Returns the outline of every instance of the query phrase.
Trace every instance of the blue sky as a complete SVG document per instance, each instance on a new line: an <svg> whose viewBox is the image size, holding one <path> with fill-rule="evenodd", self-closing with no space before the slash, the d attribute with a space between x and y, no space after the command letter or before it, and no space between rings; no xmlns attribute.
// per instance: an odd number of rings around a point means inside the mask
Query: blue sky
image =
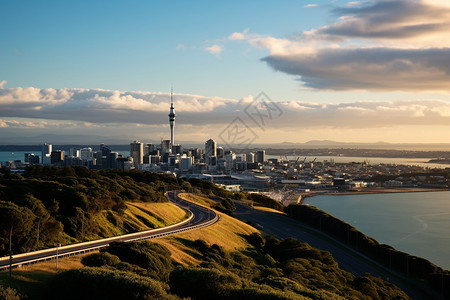
<svg viewBox="0 0 450 300"><path fill-rule="evenodd" d="M210 137L219 139L224 128L238 116L257 134L259 142L305 142L312 139L324 139L358 142L449 142L446 137L450 124L450 40L450 5L443 0L293 1L0 1L2 15L0 21L0 137L4 141L13 136L37 136L49 134L112 137L124 139L158 140L168 135L165 106L168 101L170 88L174 86L177 115L177 136L182 141L203 141ZM264 128L247 118L246 109L261 90L282 109L282 117L268 119Z"/></svg>
<svg viewBox="0 0 450 300"><path fill-rule="evenodd" d="M60 1L3 1L4 18L1 22L3 27L1 48L2 66L1 77L8 81L8 87L29 86L44 88L101 88L106 89L168 91L173 82L176 91L195 94L238 98L258 92L269 83L278 88L271 88L278 97L298 97L295 92L299 85L286 75L277 74L258 60L268 53L261 49L252 49L247 45L237 43L224 45L225 50L220 56L208 55L204 48L218 43L232 33L248 29L254 32L282 36L312 28L326 21L326 8L304 8L302 1L221 1ZM246 56L241 54L247 50Z"/></svg>

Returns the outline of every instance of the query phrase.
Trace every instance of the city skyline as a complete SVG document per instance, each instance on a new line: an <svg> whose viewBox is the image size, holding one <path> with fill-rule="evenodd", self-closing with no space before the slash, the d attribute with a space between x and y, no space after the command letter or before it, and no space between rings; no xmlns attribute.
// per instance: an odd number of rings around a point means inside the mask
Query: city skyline
<svg viewBox="0 0 450 300"><path fill-rule="evenodd" d="M257 3L232 1L218 4L206 2L130 2L125 5L119 1L97 2L25 2L4 1L5 16L0 23L5 30L0 53L0 135L3 145L13 138L42 137L42 142L58 139L97 141L151 140L170 139L170 129L167 119L171 84L175 86L174 105L177 109L177 143L203 143L210 138L225 146L231 139L224 132L237 126L248 131L244 139L256 144L283 143L302 143L312 140L330 140L348 142L448 143L446 136L450 126L450 103L449 90L450 44L445 37L449 34L450 5L444 1L432 0L373 0L369 1L333 1L285 2L265 1ZM249 110L258 100L261 91L278 110L277 114L260 122Z"/></svg>

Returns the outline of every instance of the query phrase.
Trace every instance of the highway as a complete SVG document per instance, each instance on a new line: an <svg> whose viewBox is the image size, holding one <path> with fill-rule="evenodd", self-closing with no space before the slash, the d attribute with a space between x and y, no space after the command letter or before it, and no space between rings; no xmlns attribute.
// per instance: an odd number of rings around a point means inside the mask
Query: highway
<svg viewBox="0 0 450 300"><path fill-rule="evenodd" d="M178 197L176 192L167 192L166 195L170 201L189 212L189 218L179 223L166 227L113 237L87 242L69 245L37 251L14 255L12 257L12 266L15 267L27 264L40 262L60 257L82 253L99 249L107 246L112 242L127 242L155 238L197 228L208 226L218 221L218 216L214 211L207 208L184 200ZM0 258L0 270L4 270L9 268L10 260L10 256Z"/></svg>
<svg viewBox="0 0 450 300"><path fill-rule="evenodd" d="M392 271L387 268L382 266L336 240L314 228L308 226L283 214L254 209L246 203L236 201L236 210L234 214L236 218L249 222L260 230L270 235L273 235L281 239L291 237L308 244L316 248L331 252L332 256L338 263L339 267L357 276L360 276L366 273L376 276L395 284L405 291L412 299L442 299L438 293L414 279L408 278Z"/></svg>

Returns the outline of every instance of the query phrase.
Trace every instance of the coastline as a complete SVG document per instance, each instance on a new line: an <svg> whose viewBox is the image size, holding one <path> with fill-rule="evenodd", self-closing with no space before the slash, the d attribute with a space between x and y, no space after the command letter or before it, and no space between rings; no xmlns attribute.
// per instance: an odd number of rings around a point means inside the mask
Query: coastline
<svg viewBox="0 0 450 300"><path fill-rule="evenodd" d="M423 189L417 188L411 189L407 189L403 188L401 189L397 188L395 189L378 189L375 191L356 193L313 193L308 196L311 197L318 195L332 196L357 195L370 194L374 195L381 194L386 194L386 198L388 194L397 193L407 193L444 192L446 193L450 192L450 189L428 189L430 188ZM426 260L431 261L435 265L445 270L450 271L447 260L445 263L439 263L439 259L433 257L432 255L424 254L423 249L425 248L419 248L423 252L415 252L404 245L403 246L395 244L394 248L398 251L408 253L421 253L419 254L415 254L412 256L419 255L416 257L427 257ZM314 208L322 211L328 214L332 214L332 211L324 210L315 206L314 202L302 201L308 197L306 197L302 200L301 206ZM366 234L370 234L370 237L374 238L374 234L372 231L372 234L368 233L362 228L360 226L359 221L358 224L352 223L358 230L363 230L365 231L360 231ZM345 223L350 219L335 217ZM448 210L443 211L438 211L440 215L444 214L448 214ZM419 218L415 215L411 218L423 223L423 221L417 220L421 218ZM398 195L404 199L409 199L409 196L402 196ZM393 245L384 239L384 243L388 245ZM379 236L375 238L378 242L379 239L383 240L383 238ZM411 196L411 199L417 199L417 196ZM424 193L420 198L427 197ZM330 197L328 201L333 201ZM336 198L336 202L340 199ZM401 250L397 250L399 246ZM430 195L431 198L435 197ZM385 196L381 196L382 199ZM436 256L436 253L433 254ZM426 214L423 216L427 216Z"/></svg>
<svg viewBox="0 0 450 300"><path fill-rule="evenodd" d="M368 188L357 190L341 192L337 191L312 191L304 193L300 193L301 197L300 204L303 205L310 205L306 203L305 204L304 199L320 195L342 196L349 195L377 194L403 193L429 192L450 191L450 188L421 188L417 187L393 188L375 187L373 188Z"/></svg>

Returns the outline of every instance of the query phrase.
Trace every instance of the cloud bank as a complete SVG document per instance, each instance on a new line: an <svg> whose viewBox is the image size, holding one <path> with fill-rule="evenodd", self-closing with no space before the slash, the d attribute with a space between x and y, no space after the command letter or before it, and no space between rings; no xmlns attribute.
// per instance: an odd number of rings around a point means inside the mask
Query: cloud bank
<svg viewBox="0 0 450 300"><path fill-rule="evenodd" d="M169 93L133 91L129 92L98 89L42 89L31 87L0 88L0 127L12 127L16 126L45 127L49 120L69 122L68 121L80 122L81 126L91 126L112 123L154 125L167 124L170 97ZM424 124L425 125L450 125L450 103L442 100L425 100L405 100L401 101L337 103L321 104L297 101L276 101L283 113L283 118L274 118L266 123L275 128L285 128L298 126L307 127L357 127L361 128ZM174 104L177 114L177 122L191 126L202 126L211 125L224 126L237 117L245 118L244 110L256 102L251 96L240 99L231 99L184 94L174 94ZM23 123L2 120L3 119L30 119ZM248 125L257 127L249 118Z"/></svg>

